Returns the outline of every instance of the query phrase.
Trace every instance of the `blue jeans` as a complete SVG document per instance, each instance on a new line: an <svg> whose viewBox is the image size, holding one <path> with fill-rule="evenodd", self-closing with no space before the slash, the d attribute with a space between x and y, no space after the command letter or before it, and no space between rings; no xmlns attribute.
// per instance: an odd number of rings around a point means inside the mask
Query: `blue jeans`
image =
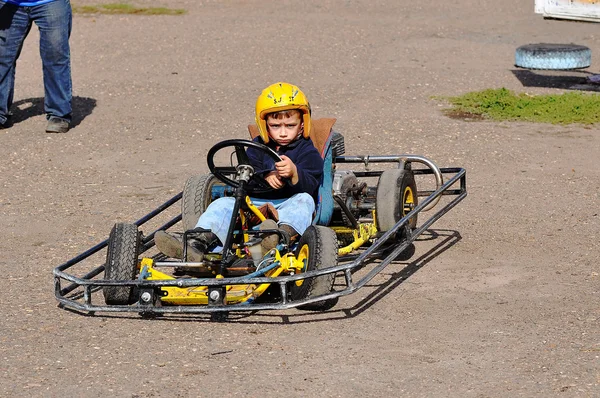
<svg viewBox="0 0 600 398"><path fill-rule="evenodd" d="M72 12L69 0L55 0L41 5L29 7L22 7L0 1L0 125L5 123L13 102L16 64L22 48L23 43L31 28L33 21L38 26L40 33L40 55L42 60L45 95L44 108L48 118L54 116L70 121L72 110L71 104L72 98L72 88L69 40L72 24Z"/></svg>
<svg viewBox="0 0 600 398"><path fill-rule="evenodd" d="M287 199L269 200L251 198L253 204L258 207L266 203L272 203L277 210L279 218L278 224L285 224L289 225L301 235L311 224L313 215L315 208L315 202L311 195L304 193L299 193ZM232 197L222 197L212 202L198 220L196 227L200 227L211 230L220 239L223 244L225 243L232 215L235 199Z"/></svg>

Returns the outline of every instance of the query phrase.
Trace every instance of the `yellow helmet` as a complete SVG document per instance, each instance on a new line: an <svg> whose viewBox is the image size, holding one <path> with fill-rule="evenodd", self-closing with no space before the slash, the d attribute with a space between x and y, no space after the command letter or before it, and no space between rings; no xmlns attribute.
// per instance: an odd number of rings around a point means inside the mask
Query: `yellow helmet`
<svg viewBox="0 0 600 398"><path fill-rule="evenodd" d="M266 124L266 116L271 113L281 111L295 109L300 110L303 115L303 136L308 139L311 129L311 111L309 102L303 92L296 86L288 83L278 82L264 89L256 101L256 122L262 139L266 144L269 140L269 137Z"/></svg>

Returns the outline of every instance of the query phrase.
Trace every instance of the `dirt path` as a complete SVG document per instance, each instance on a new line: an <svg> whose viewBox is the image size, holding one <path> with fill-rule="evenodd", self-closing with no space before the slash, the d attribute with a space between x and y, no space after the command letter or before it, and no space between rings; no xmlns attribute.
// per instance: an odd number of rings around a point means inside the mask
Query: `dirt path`
<svg viewBox="0 0 600 398"><path fill-rule="evenodd" d="M514 70L514 49L523 44L540 42L577 43L600 52L598 25L544 20L533 14L533 1L369 1L314 1L292 2L175 0L168 5L189 10L183 17L76 16L72 42L76 127L66 135L48 135L43 132L41 67L34 32L25 45L17 72L16 125L0 132L0 229L0 267L6 276L0 281L0 396L156 397L161 396L264 396L551 397L596 397L600 395L599 248L600 135L597 128L455 120L444 117L433 97L501 87L532 93L555 92L566 78L576 81L600 69L596 61L589 70L576 73L526 74ZM441 165L467 168L469 197L434 226L410 263L394 263L356 294L343 298L333 311L318 315L295 310L252 314L221 324L209 323L205 316L145 320L138 317L86 316L57 308L52 285L52 269L105 238L115 222L135 220L181 190L188 175L206 172L205 153L218 140L242 136L253 117L253 103L260 88L279 80L295 82L308 93L316 117L337 117L336 128L345 134L347 154L420 154Z"/></svg>

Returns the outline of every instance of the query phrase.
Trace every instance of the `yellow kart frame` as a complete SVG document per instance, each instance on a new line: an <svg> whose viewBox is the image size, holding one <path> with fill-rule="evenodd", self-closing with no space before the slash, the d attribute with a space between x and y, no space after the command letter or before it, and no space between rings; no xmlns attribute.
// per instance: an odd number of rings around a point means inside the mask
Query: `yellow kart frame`
<svg viewBox="0 0 600 398"><path fill-rule="evenodd" d="M273 266L263 274L266 278L275 278L282 275L292 275L306 272L309 249L308 245L304 245L298 249L298 256L289 252L282 255L277 249L273 249ZM164 303L172 305L209 305L208 286L196 286L186 287L168 286L161 288L162 293L159 299ZM343 227L331 227L336 233L353 236L353 242L344 247L338 249L338 256L348 255L362 246L377 235L378 231L375 223L361 223L358 229ZM245 303L261 296L271 285L270 282L257 285L232 285L226 286L226 294L225 301L226 305ZM139 264L140 273L147 281L160 280L176 280L177 278L160 270L155 265L156 261L151 258L142 258ZM251 200L247 195L246 202L249 209L263 222L267 218L252 204ZM305 280L301 279L294 282L297 286L301 286ZM243 238L246 243L249 239L247 233ZM245 219L244 213L240 212L240 218ZM406 215L410 210L405 206ZM406 199L413 201L412 195ZM244 257L239 252L238 257ZM223 278L217 274L216 278ZM218 256L214 260L220 260Z"/></svg>
<svg viewBox="0 0 600 398"><path fill-rule="evenodd" d="M313 243L299 242L295 248L287 247L273 249L264 257L269 259L261 269L248 267L248 272L242 275L228 275L226 266L213 268L213 275L206 277L176 277L166 272L164 267L174 267L173 261L165 261L159 256L143 257L154 245L154 234L159 230L166 230L178 224L183 216L178 215L144 238L136 229L182 200L183 191L131 225L130 236L136 243L136 265L131 276L122 278L97 277L110 268L108 262L80 276L76 276L74 269L110 246L110 238L102 242L54 269L55 295L61 306L85 312L135 312L146 315L170 313L210 313L213 319L219 319L233 311L240 311L296 308L325 310L331 308L341 296L350 294L363 286L402 253L409 250L415 240L436 221L466 197L466 171L461 168L439 168L426 158L412 155L390 156L334 156L333 164L352 163L363 164L365 170L352 172L359 177L379 177L379 183L386 179L395 182L409 174L400 171L409 169L411 175L433 175L436 181L436 189L428 191L417 191L416 186L411 184L402 185L399 195L400 201L387 210L381 205L381 212L399 212L392 221L377 215L377 206L366 206L364 202L353 203L350 197L334 196L337 211L344 216L344 223L331 222L328 226L312 226ZM236 242L228 242L236 259L251 259L245 246L257 232L245 230L237 232L244 237ZM321 259L318 267L308 265L314 251L309 247L320 240L335 248L335 253ZM244 193L235 212L242 219L251 213L264 220L263 216ZM99 291L126 292L125 298L104 305L95 303ZM373 163L398 163L398 171L372 170ZM271 287L280 293L274 302L261 302L257 301ZM435 207L436 212L416 226L416 216ZM353 280L355 270L364 269L368 265L373 265L359 280ZM410 170L411 163L423 163L427 168ZM324 280L328 283L322 283L315 289L311 281ZM443 196L450 199L442 206L436 206ZM176 265L198 265L180 261ZM383 203L391 202L381 193ZM211 259L217 264L221 259L216 256ZM338 241L344 243L338 249Z"/></svg>

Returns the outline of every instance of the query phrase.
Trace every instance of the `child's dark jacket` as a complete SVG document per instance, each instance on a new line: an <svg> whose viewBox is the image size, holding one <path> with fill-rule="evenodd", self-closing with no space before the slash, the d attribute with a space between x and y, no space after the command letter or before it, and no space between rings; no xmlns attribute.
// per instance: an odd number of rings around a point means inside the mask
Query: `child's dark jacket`
<svg viewBox="0 0 600 398"><path fill-rule="evenodd" d="M283 188L260 194L251 195L263 199L283 199L291 197L295 194L304 192L308 193L317 201L318 189L322 181L323 167L323 160L310 139L300 138L286 146L281 147L276 151L277 143L272 140L269 140L268 146L280 155L284 155L290 158L292 162L296 165L299 180L296 185L292 185L288 180ZM252 148L248 148L247 152L249 159L257 174L266 175L271 171L275 170L275 161L263 152ZM257 136L253 141L264 144L263 140Z"/></svg>

